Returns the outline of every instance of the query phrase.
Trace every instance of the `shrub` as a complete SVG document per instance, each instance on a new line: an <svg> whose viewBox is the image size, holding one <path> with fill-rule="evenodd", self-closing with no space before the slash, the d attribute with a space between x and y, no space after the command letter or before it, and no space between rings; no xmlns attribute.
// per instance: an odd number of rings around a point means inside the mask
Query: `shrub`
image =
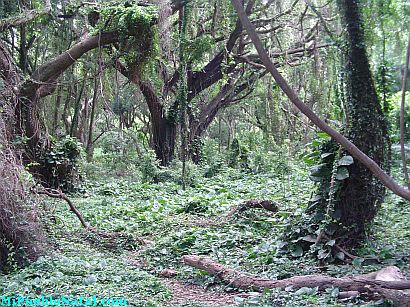
<svg viewBox="0 0 410 307"><path fill-rule="evenodd" d="M60 188L64 191L74 191L78 186L81 181L81 174L78 163L81 157L82 145L76 138L67 136L60 140L54 140L50 149L42 158L44 165L44 169L46 170L48 179L46 181L48 185L54 188Z"/></svg>

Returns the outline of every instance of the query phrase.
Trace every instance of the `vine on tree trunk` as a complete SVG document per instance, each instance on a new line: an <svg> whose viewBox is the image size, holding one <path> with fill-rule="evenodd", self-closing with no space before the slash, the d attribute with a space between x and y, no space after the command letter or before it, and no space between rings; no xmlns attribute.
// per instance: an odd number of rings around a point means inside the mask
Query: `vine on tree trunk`
<svg viewBox="0 0 410 307"><path fill-rule="evenodd" d="M180 65L179 69L180 77L179 93L178 98L179 102L178 104L180 108L179 113L181 129L181 142L182 178L182 185L184 191L186 188L186 163L188 152L188 127L187 120L188 98L188 87L187 74L188 64L184 54L187 46L187 24L188 24L191 11L191 5L188 1L180 11L180 40L179 51Z"/></svg>

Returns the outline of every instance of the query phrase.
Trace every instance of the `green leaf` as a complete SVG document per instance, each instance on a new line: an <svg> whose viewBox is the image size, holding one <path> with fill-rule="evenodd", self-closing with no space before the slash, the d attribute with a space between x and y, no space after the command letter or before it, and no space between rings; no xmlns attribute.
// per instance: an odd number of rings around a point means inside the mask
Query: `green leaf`
<svg viewBox="0 0 410 307"><path fill-rule="evenodd" d="M322 154L321 155L322 160L323 159L332 155L334 154L332 153L324 153Z"/></svg>
<svg viewBox="0 0 410 307"><path fill-rule="evenodd" d="M305 241L309 242L314 243L316 242L316 238L315 237L311 235L308 235L304 237L303 236L302 240Z"/></svg>
<svg viewBox="0 0 410 307"><path fill-rule="evenodd" d="M86 285L89 285L94 283L98 281L97 280L96 276L93 275L89 275L83 279L83 283Z"/></svg>
<svg viewBox="0 0 410 307"><path fill-rule="evenodd" d="M338 260L339 259L343 261L345 258L345 254L343 252L339 252L335 254L335 256Z"/></svg>
<svg viewBox="0 0 410 307"><path fill-rule="evenodd" d="M355 258L354 260L353 258L352 264L354 267L358 267L362 266L362 264L364 260L363 258Z"/></svg>
<svg viewBox="0 0 410 307"><path fill-rule="evenodd" d="M303 256L303 250L301 246L299 245L294 245L292 248L291 255L294 257L299 257Z"/></svg>
<svg viewBox="0 0 410 307"><path fill-rule="evenodd" d="M323 132L318 132L317 135L318 138L325 140L329 140L330 138L330 137L327 133Z"/></svg>
<svg viewBox="0 0 410 307"><path fill-rule="evenodd" d="M341 167L339 168L338 168L336 176L337 181L338 180L344 180L348 178L349 177L349 173L347 168L345 167Z"/></svg>
<svg viewBox="0 0 410 307"><path fill-rule="evenodd" d="M310 168L311 176L314 177L325 177L327 176L329 172L327 168L325 167L328 165L324 164L319 164Z"/></svg>
<svg viewBox="0 0 410 307"><path fill-rule="evenodd" d="M336 288L332 290L331 295L333 298L338 298L339 296L340 291L338 290L340 289Z"/></svg>
<svg viewBox="0 0 410 307"><path fill-rule="evenodd" d="M322 249L318 251L318 259L324 259L328 258L329 254L330 256L330 251L329 251L325 249Z"/></svg>
<svg viewBox="0 0 410 307"><path fill-rule="evenodd" d="M354 162L353 157L349 155L342 157L339 161L339 165L341 166L345 166L352 165Z"/></svg>
<svg viewBox="0 0 410 307"><path fill-rule="evenodd" d="M311 288L305 287L303 287L301 288L295 292L295 295L299 295L308 294L311 292Z"/></svg>

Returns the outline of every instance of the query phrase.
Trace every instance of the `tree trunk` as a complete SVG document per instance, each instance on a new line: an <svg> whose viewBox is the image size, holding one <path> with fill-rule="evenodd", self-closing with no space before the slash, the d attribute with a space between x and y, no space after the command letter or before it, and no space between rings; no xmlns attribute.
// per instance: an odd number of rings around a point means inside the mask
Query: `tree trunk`
<svg viewBox="0 0 410 307"><path fill-rule="evenodd" d="M74 107L74 113L72 119L70 130L70 136L79 138L78 130L79 130L80 115L81 107L82 103L81 103L83 96L84 90L86 86L87 74L85 74L79 93L77 93L76 101ZM84 99L87 100L87 97Z"/></svg>
<svg viewBox="0 0 410 307"><path fill-rule="evenodd" d="M87 162L91 162L93 158L93 137L94 127L95 115L97 106L98 90L98 76L95 76L94 82L93 95L91 102L91 112L90 116L88 133L86 147L86 156Z"/></svg>
<svg viewBox="0 0 410 307"><path fill-rule="evenodd" d="M55 106L54 107L53 119L52 126L52 131L54 135L57 135L57 131L59 130L59 115L61 103L62 95L62 88L61 84L58 88L58 89Z"/></svg>
<svg viewBox="0 0 410 307"><path fill-rule="evenodd" d="M128 71L124 66L117 62L117 69L125 76L130 79L133 83L139 87L147 103L150 114L151 124L152 142L151 146L154 150L157 158L162 166L168 166L174 156L176 141L177 130L176 119L175 121L177 111L173 108L171 108L166 115L165 112L164 107L150 82L141 80L139 74L137 67L131 67Z"/></svg>
<svg viewBox="0 0 410 307"><path fill-rule="evenodd" d="M197 116L191 114L190 119L189 126L188 147L190 151L190 159L197 165L201 160L202 139L203 135L214 120L220 110L228 106L238 94L247 88L240 86L235 89L236 74L234 74L221 88L218 93L210 102L203 106Z"/></svg>
<svg viewBox="0 0 410 307"><path fill-rule="evenodd" d="M346 28L346 44L344 51L346 63L346 96L349 109L350 126L348 130L349 139L374 161L383 167L387 167L388 149L388 137L387 126L375 88L366 51L364 33L358 1L354 0L339 0L339 5ZM373 220L384 199L385 187L372 173L368 168L358 161L348 167L350 176L344 182L334 208L335 212L340 212L340 223L350 232L348 245L353 246L363 237L366 225Z"/></svg>
<svg viewBox="0 0 410 307"><path fill-rule="evenodd" d="M166 118L162 113L162 108L160 109L155 109L153 113L151 110L151 119L152 139L153 143L152 146L155 152L157 158L162 166L168 166L173 159L175 151L177 127L175 123Z"/></svg>
<svg viewBox="0 0 410 307"><path fill-rule="evenodd" d="M67 119L69 118L68 114L70 106L72 95L73 92L76 92L76 85L72 83L75 83L76 82L72 82L68 89L66 97L63 108L63 111L61 115L61 120L63 121L64 127L65 135L69 135L70 134L70 130L71 122Z"/></svg>
<svg viewBox="0 0 410 307"><path fill-rule="evenodd" d="M402 81L402 93L401 97L400 120L400 143L402 163L402 167L406 184L410 190L410 181L408 172L405 145L405 121L404 123L405 117L405 101L406 97L407 79L410 57L410 36L409 34L406 55L405 66Z"/></svg>

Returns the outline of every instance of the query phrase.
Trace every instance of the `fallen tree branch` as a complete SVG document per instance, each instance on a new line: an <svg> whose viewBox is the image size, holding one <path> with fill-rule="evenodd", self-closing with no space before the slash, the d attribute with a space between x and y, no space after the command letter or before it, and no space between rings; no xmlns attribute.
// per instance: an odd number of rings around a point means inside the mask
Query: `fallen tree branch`
<svg viewBox="0 0 410 307"><path fill-rule="evenodd" d="M71 211L75 214L80 221L83 227L88 230L92 229L88 223L85 220L82 214L76 207L70 199L60 190L56 190L48 188L46 188L42 190L36 190L32 189L33 192L37 194L41 194L49 196L49 197L61 199L65 200L69 206L70 210Z"/></svg>
<svg viewBox="0 0 410 307"><path fill-rule="evenodd" d="M387 267L379 271L369 274L352 277L347 277L339 278L322 275L315 275L297 276L281 280L275 280L256 277L248 275L226 267L208 258L195 255L187 255L182 257L182 262L187 265L203 270L213 275L217 276L224 282L234 287L238 288L260 290L267 289L292 287L296 289L304 287L313 288L318 287L319 291L323 291L328 288L337 288L344 292L354 293L358 292L363 295L370 298L386 298L392 300L402 306L410 306L410 293L400 290L406 290L410 289L410 281L405 279L398 268L393 266Z"/></svg>
<svg viewBox="0 0 410 307"><path fill-rule="evenodd" d="M252 208L261 209L259 208L264 209L271 212L277 212L278 210L278 204L270 200L251 199L242 203L237 207L236 207L229 212L227 216L231 217L237 213L240 213L249 209L254 209Z"/></svg>

